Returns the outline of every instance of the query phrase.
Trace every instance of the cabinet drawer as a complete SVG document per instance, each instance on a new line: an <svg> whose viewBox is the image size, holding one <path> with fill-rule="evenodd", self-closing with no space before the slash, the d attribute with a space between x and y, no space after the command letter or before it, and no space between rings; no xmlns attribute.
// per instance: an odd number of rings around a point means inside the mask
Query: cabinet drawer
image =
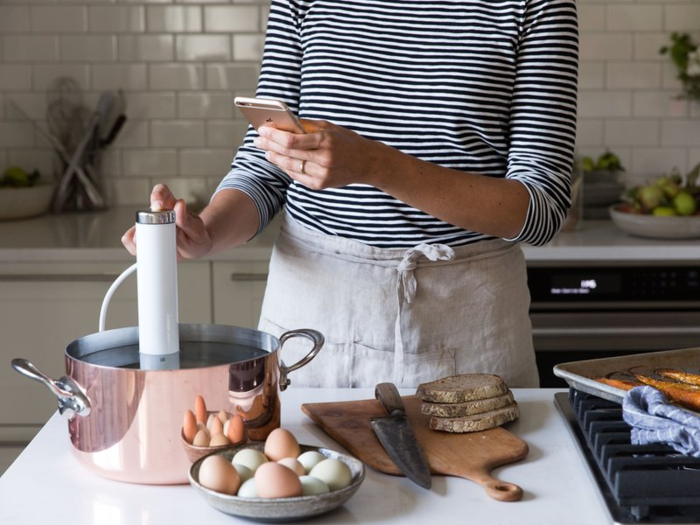
<svg viewBox="0 0 700 525"><path fill-rule="evenodd" d="M114 280L127 266L120 264L83 264L0 265L0 333L3 337L0 349L0 424L28 425L44 423L56 409L56 400L46 387L15 372L9 365L11 358L25 357L50 377L58 378L65 374L64 351L67 344L78 338L98 331L99 315L104 296ZM208 323L212 322L210 263L183 263L178 266L179 294L179 316L181 322ZM106 319L106 329L138 325L136 278L135 274L124 281L111 300Z"/></svg>
<svg viewBox="0 0 700 525"><path fill-rule="evenodd" d="M238 263L213 263L213 286L214 320L215 324L223 324L257 329L267 278L269 262L240 262Z"/></svg>

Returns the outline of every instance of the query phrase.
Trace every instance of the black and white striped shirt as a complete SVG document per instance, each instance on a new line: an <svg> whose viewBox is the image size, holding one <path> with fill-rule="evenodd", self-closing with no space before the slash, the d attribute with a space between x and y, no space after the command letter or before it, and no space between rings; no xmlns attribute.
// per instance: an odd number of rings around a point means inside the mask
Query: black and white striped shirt
<svg viewBox="0 0 700 525"><path fill-rule="evenodd" d="M560 227L570 204L570 178L575 138L578 59L578 34L575 1L569 0L272 0L257 96L284 100L301 118L327 120L426 161L457 170L523 182L531 197L525 225L515 240L540 245L550 240ZM265 158L253 144L256 133L251 127L219 189L236 188L248 194L259 208L261 231L284 205L294 219L311 229L383 248L409 248L424 242L456 246L490 238L480 233L465 230L428 215L369 185L355 184L346 187L315 191L295 182Z"/></svg>

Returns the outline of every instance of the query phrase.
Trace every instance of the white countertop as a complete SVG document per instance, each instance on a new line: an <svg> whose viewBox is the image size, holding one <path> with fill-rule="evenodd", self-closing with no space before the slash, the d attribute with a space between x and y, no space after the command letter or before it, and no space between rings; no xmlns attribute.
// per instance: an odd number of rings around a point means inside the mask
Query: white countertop
<svg viewBox="0 0 700 525"><path fill-rule="evenodd" d="M513 389L521 410L521 418L505 428L527 442L531 451L526 459L494 470L493 476L517 484L525 491L522 501L507 503L491 500L479 484L460 478L433 476L433 489L426 491L402 477L387 476L367 467L366 479L357 492L343 507L313 520L314 524L388 523L401 525L436 523L442 525L470 523L486 524L583 525L611 523L607 511L581 455L553 402L554 389ZM213 510L190 486L147 486L123 483L100 478L86 470L72 457L66 422L56 413L0 480L0 522L4 525L22 525L55 522L64 522L73 525L175 525L251 523ZM371 389L290 389L282 394L282 425L292 431L301 443L344 450L300 411L303 402L335 401L373 398ZM414 393L402 389L404 395Z"/></svg>
<svg viewBox="0 0 700 525"><path fill-rule="evenodd" d="M16 221L0 221L0 263L45 262L132 262L132 258L121 245L121 236L134 223L135 207L117 207L103 212L46 215L31 219ZM526 258L534 264L544 261L695 261L700 260L700 243L696 240L655 240L632 236L618 229L610 220L583 221L576 230L559 233L550 243L543 247L523 246ZM273 222L261 235L245 245L207 259L216 261L267 261L277 234L277 222Z"/></svg>

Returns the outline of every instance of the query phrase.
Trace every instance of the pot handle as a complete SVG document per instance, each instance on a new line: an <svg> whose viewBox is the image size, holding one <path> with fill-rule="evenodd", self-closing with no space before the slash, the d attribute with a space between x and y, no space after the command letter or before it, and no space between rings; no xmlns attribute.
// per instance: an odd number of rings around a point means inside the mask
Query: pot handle
<svg viewBox="0 0 700 525"><path fill-rule="evenodd" d="M292 365L288 367L281 361L280 370L280 391L285 390L291 383L288 377L288 374L304 366L314 359L323 346L325 340L323 335L318 331L311 329L299 329L286 332L280 336L280 350L282 349L286 341L294 337L305 337L313 342L313 347L307 355Z"/></svg>
<svg viewBox="0 0 700 525"><path fill-rule="evenodd" d="M65 376L55 381L37 369L32 363L25 359L17 358L11 362L13 368L22 375L35 380L43 384L53 392L58 399L58 408L60 414L71 421L76 415L85 416L89 415L91 408L91 404L89 399L78 384L72 378Z"/></svg>

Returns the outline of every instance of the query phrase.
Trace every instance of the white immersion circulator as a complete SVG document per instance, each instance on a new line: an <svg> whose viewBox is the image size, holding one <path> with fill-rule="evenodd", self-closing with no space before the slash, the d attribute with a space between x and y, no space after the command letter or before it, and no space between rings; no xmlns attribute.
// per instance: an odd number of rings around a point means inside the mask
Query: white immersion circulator
<svg viewBox="0 0 700 525"><path fill-rule="evenodd" d="M136 215L135 233L136 243L138 311L140 365L143 370L166 370L179 368L179 335L178 300L177 258L175 212L171 210L165 211L139 211Z"/></svg>

